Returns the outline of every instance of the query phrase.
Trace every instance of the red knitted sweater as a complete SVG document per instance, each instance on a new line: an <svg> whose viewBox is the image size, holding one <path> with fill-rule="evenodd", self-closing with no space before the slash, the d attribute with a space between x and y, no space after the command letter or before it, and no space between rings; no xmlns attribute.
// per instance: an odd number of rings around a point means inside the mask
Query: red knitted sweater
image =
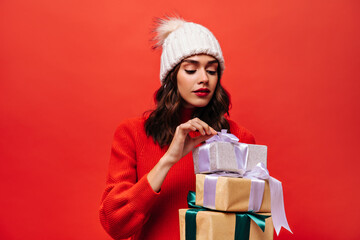
<svg viewBox="0 0 360 240"><path fill-rule="evenodd" d="M163 183L159 194L153 191L147 180L147 174L156 164L163 155L167 151L168 147L161 148L155 143L151 137L147 137L144 128L144 124L145 118L128 119L121 123L115 132L112 147L108 177L100 208L100 219L103 226L108 233L115 239L139 239L144 240L153 239L160 240L179 239L179 222L178 209L183 208L187 208L187 192L195 190L195 178L193 161L191 152L172 167ZM254 136L246 129L238 125L229 119L230 131L240 139L240 142L255 144ZM183 118L183 122L190 120L190 114L187 113Z"/></svg>

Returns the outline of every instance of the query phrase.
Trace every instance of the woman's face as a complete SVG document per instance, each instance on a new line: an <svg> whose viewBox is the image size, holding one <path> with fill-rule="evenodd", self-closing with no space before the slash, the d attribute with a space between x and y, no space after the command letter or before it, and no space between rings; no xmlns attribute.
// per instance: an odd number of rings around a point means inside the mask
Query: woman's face
<svg viewBox="0 0 360 240"><path fill-rule="evenodd" d="M199 55L195 55L187 58L183 60L180 66L179 70L177 74L177 84L179 92L181 96L185 102L184 107L187 108L204 107L208 104L212 97L214 93L217 84L218 78L218 61L214 57L204 54Z"/></svg>

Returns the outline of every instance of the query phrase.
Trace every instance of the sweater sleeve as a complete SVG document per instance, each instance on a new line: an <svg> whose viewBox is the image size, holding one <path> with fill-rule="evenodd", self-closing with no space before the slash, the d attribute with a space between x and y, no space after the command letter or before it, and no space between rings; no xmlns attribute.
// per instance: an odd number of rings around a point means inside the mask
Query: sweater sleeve
<svg viewBox="0 0 360 240"><path fill-rule="evenodd" d="M137 175L136 168L137 164L136 155L135 132L136 126L129 120L122 123L117 129L115 133L111 151L108 176L105 191L103 195L100 210L100 220L105 230L115 239L122 239L131 237L142 228L148 217L148 213L156 200L159 193L154 192L147 179L147 174L140 179L137 179Z"/></svg>
<svg viewBox="0 0 360 240"><path fill-rule="evenodd" d="M232 120L228 120L230 127L230 132L239 138L239 142L241 142L251 144L256 144L254 136L249 130L242 126L240 126L233 121Z"/></svg>

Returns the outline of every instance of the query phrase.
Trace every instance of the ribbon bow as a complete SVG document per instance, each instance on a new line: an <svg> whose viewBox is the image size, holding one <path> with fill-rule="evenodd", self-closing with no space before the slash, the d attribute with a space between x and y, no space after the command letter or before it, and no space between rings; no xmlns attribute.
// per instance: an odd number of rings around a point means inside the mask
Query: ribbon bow
<svg viewBox="0 0 360 240"><path fill-rule="evenodd" d="M227 129L222 129L221 132L218 132L217 135L215 135L206 141L206 143L217 142L215 141L221 142L225 142L238 143L239 141L239 139L234 135L230 133L227 133Z"/></svg>
<svg viewBox="0 0 360 240"><path fill-rule="evenodd" d="M268 170L264 167L263 163L258 163L255 168L251 170L246 172L243 177L250 179L255 179L266 180L269 182L271 201L271 211L273 220L274 228L278 236L282 226L283 227L292 233L292 232L288 224L284 208L283 191L281 182L274 178L270 176Z"/></svg>

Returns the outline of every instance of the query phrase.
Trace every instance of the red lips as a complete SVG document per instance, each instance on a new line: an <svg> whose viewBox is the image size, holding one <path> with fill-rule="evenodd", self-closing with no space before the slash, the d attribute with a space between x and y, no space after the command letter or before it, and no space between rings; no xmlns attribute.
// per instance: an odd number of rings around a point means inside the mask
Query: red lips
<svg viewBox="0 0 360 240"><path fill-rule="evenodd" d="M210 92L210 90L206 88L201 88L199 89L198 89L194 91L193 91L196 95L200 97L204 97L208 95Z"/></svg>

